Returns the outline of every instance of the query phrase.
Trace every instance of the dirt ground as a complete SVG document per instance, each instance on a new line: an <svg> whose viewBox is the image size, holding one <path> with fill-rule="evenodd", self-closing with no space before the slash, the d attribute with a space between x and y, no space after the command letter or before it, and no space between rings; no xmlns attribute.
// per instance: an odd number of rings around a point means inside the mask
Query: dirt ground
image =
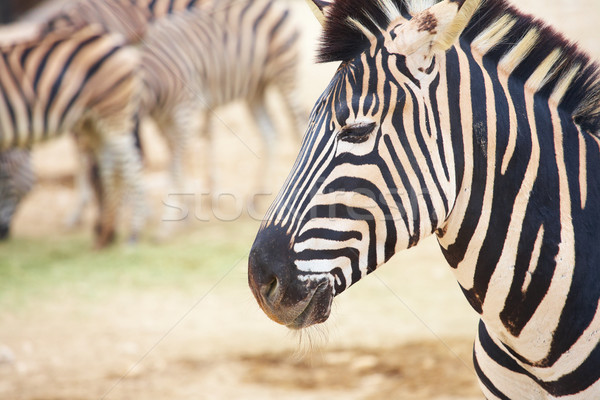
<svg viewBox="0 0 600 400"><path fill-rule="evenodd" d="M195 291L183 291L175 285L144 290L137 287L109 290L107 294L86 298L61 289L48 296L28 293L25 306L6 306L0 313L0 399L17 400L160 399L365 399L453 400L482 398L471 366L471 350L477 319L464 300L434 241L430 240L418 247L393 258L390 264L337 298L331 319L323 328L296 335L268 320L258 308L247 287L245 259L224 268L222 274L208 275ZM210 221L195 221L181 230L180 239L194 230L221 232L224 238L251 244L252 234L261 222L237 210L253 187L262 153L261 142L247 111L237 104L217 111L219 121L214 125L221 192L233 194L234 203L210 215ZM34 159L39 182L15 218L13 236L23 240L70 240L74 237L91 237L92 209L87 209L82 227L68 229L64 223L77 201L72 172L78 168L72 144L68 137L37 148ZM553 23L600 59L600 37L596 26L600 8L596 0L556 1L526 0L517 5ZM336 66L311 64L318 27L301 1L293 4L307 31L304 37L306 56L300 77L302 98L308 112ZM160 138L150 129L144 133L148 149L146 177L153 220L157 221L163 210L162 201L167 182L165 166L167 158ZM269 185L275 193L292 165L298 145L279 110L275 93L270 98L279 132L277 168L269 179ZM198 141L191 150L189 165L191 171L201 170L205 143ZM189 193L201 193L205 186L201 174L193 174L188 179ZM10 243L0 247L0 253L15 251ZM164 227L156 221L150 229L156 233ZM142 240L155 241L152 232Z"/></svg>
<svg viewBox="0 0 600 400"><path fill-rule="evenodd" d="M189 288L158 282L147 288L121 282L123 274L107 275L116 288L102 287L94 277L60 284L58 288L47 288L24 296L23 304L10 303L0 314L0 398L20 400L157 399L435 399L480 399L470 360L476 317L464 302L446 266L441 263L433 242L429 241L418 251L412 250L337 299L329 322L313 331L293 333L267 319L258 308L247 287L245 259L224 268L222 273L204 275Z"/></svg>

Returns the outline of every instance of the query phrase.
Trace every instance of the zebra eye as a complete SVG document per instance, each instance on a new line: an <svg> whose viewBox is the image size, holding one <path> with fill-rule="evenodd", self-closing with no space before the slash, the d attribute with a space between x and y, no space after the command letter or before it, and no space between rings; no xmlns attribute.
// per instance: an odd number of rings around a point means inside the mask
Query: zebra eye
<svg viewBox="0 0 600 400"><path fill-rule="evenodd" d="M345 142L354 143L362 143L368 140L370 135L373 131L376 126L376 122L372 122L368 123L361 123L354 125L350 125L345 127L340 131L338 135L338 139Z"/></svg>

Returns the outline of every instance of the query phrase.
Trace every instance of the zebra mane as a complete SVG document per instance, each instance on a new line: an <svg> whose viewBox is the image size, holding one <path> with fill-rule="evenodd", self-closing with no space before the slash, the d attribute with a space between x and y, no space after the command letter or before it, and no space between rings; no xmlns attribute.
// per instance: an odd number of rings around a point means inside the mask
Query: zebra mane
<svg viewBox="0 0 600 400"><path fill-rule="evenodd" d="M346 0L342 1L335 1L327 13L320 47L317 56L317 62L349 61L371 46L370 38L379 36L387 28L394 17L389 11L395 9L394 14L400 14L408 18L410 17L409 10L404 0Z"/></svg>
<svg viewBox="0 0 600 400"><path fill-rule="evenodd" d="M460 38L489 61L495 62L514 79L520 80L536 93L555 100L562 110L572 115L575 122L588 132L600 135L600 66L574 44L540 20L522 13L508 4L507 0L483 0L481 5ZM400 15L407 17L440 1L438 0L346 0L335 2L328 13L317 57L318 62L349 61L371 46L371 39L379 37L393 19Z"/></svg>
<svg viewBox="0 0 600 400"><path fill-rule="evenodd" d="M462 39L487 59L498 64L499 68L510 75L511 79L516 79L524 83L539 96L551 99L562 110L572 115L574 120L583 130L600 135L600 66L575 44L542 21L531 16L525 15L511 6L504 0L487 0L474 16L462 35Z"/></svg>

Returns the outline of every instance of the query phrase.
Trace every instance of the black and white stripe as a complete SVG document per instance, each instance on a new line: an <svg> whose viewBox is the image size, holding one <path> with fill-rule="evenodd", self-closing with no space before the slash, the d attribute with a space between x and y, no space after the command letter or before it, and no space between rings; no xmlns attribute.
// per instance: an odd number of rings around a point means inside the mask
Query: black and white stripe
<svg viewBox="0 0 600 400"><path fill-rule="evenodd" d="M51 13L46 17L46 30L51 31L63 28L80 28L92 24L102 25L107 31L123 35L131 43L136 43L143 40L149 25L154 21L170 14L184 11L193 8L198 4L205 2L196 0L158 0L154 1L142 0L78 0L67 3L58 10Z"/></svg>
<svg viewBox="0 0 600 400"><path fill-rule="evenodd" d="M299 56L299 28L292 17L289 7L275 0L227 0L223 1L206 1L185 12L168 15L150 25L142 45L144 76L147 92L145 108L165 135L175 157L172 166L175 179L181 175L180 160L191 136L200 131L211 141L211 125L215 108L233 101L242 101L246 103L262 133L266 152L260 172L262 178L269 169L274 155L274 127L266 107L266 91L270 88L278 89L292 119L291 129L299 138L304 118L299 103L297 89L297 75ZM217 179L211 171L212 161L207 170L210 189L214 189ZM213 159L214 151L209 143L205 156L209 160Z"/></svg>
<svg viewBox="0 0 600 400"><path fill-rule="evenodd" d="M137 234L143 222L140 175L141 167L139 156L136 151L131 133L134 127L142 89L139 73L140 56L136 50L126 45L121 36L107 34L99 27L91 26L76 30L62 29L0 47L0 150L15 148L28 148L41 141L50 139L66 132L79 132L92 149L100 168L100 175L104 186L97 242L99 246L105 245L113 235L120 188L131 193L135 211L131 222L133 235Z"/></svg>
<svg viewBox="0 0 600 400"><path fill-rule="evenodd" d="M274 156L274 127L265 105L265 91L272 86L279 90L292 121L292 129L299 137L305 121L298 98L297 75L299 52L299 29L288 6L277 0L82 0L68 6L50 19L49 27L74 26L96 23L105 27L108 31L123 34L132 43L138 43L143 55L142 72L146 86L141 114L151 116L166 139L172 154L170 168L173 190L183 190L183 158L191 137L199 133L208 140L204 157L207 161L206 179L212 192L216 185L214 154L211 141L212 122L215 108L235 100L242 100L246 102L262 133L266 154L263 158L257 184L263 187L265 174L271 167Z"/></svg>
<svg viewBox="0 0 600 400"><path fill-rule="evenodd" d="M267 153L259 170L258 185L263 185L274 156L274 128L265 106L265 92L270 87L278 88L293 120L292 129L299 137L304 118L297 96L297 67L299 48L299 30L288 7L274 0L232 0L220 1L172 0L145 1L141 0L80 0L49 16L44 26L44 33L99 25L106 31L122 35L126 38L127 43L139 47L143 58L140 74L145 84L143 100L140 106L140 116L152 116L166 139L172 154L170 168L173 190L183 190L183 156L191 137L201 131L209 139L214 108L234 100L245 100L261 129ZM215 188L214 162L209 162L206 171L210 187ZM69 221L79 221L86 201L83 190L80 205ZM214 153L209 142L205 156L206 160L213 160ZM90 175L93 170L81 167L81 174ZM78 182L85 182L87 178L79 177Z"/></svg>
<svg viewBox="0 0 600 400"><path fill-rule="evenodd" d="M249 261L249 283L262 308L274 320L296 328L324 321L329 314L332 298L388 260L395 252L416 245L423 237L436 233L444 253L472 307L482 316L474 353L475 367L487 398L552 398L587 399L600 397L600 269L600 227L600 184L597 172L600 164L600 80L597 66L589 58L545 25L514 10L504 0L472 1L444 1L418 13L403 1L331 2L325 11L326 21L320 60L342 62L330 85L315 106L300 154L283 190L270 209L255 242Z"/></svg>

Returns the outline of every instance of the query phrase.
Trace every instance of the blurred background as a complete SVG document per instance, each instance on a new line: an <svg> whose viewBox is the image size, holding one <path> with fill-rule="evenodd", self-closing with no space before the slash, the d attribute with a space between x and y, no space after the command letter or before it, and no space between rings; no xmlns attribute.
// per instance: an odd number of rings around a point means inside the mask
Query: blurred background
<svg viewBox="0 0 600 400"><path fill-rule="evenodd" d="M168 158L164 141L149 122L144 125L142 135L145 146L145 180L152 223L137 245L128 245L121 236L118 244L100 252L92 250L93 207L87 207L81 226L66 228L65 221L78 201L74 175L78 168L75 146L69 136L40 145L32 152L37 184L18 210L9 242L0 243L0 399L29 400L144 399L481 399L471 362L471 350L478 318L465 301L433 238L397 256L386 265L335 300L331 319L317 329L295 334L269 320L258 307L247 286L247 256L264 211L272 196L262 196L255 212L245 207L263 155L259 133L247 110L240 103L217 109L213 132L221 198L208 209L203 203L204 182L200 179L204 141L196 138L186 161L190 175L187 185L194 204L186 221L157 221L164 210ZM516 6L548 21L600 60L600 32L597 26L600 5L597 0L521 0ZM303 30L300 90L302 107L308 112L338 66L313 64L320 28L304 1L287 1ZM275 171L269 175L268 190L275 195L291 167L300 145L281 109L279 95L269 92L269 106L274 112L278 130ZM50 8L62 7L68 0L50 0L25 15L28 20L42 20ZM167 238L160 236L162 229L176 232ZM0 14L8 2L0 0Z"/></svg>

